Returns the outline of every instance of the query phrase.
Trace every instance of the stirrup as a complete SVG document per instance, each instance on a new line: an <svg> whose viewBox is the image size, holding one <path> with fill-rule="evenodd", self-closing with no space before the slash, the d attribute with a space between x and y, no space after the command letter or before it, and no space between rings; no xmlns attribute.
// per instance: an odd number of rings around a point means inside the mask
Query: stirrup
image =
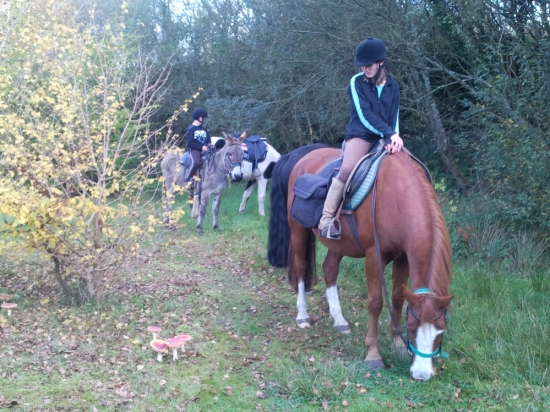
<svg viewBox="0 0 550 412"><path fill-rule="evenodd" d="M341 236L341 230L340 222L338 218L339 217L334 217L325 228L321 229L320 229L318 233L320 237L324 237L328 239L335 240L340 240ZM336 227L335 223L337 223L339 227ZM332 228L335 231L331 231Z"/></svg>

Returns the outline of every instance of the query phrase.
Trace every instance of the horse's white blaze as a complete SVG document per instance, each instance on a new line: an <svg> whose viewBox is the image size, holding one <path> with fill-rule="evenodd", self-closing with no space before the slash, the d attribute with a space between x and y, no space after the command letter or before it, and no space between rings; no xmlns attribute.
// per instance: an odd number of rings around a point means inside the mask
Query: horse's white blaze
<svg viewBox="0 0 550 412"><path fill-rule="evenodd" d="M434 351L433 346L435 340L437 336L444 332L444 330L437 330L433 324L424 323L420 325L417 331L416 340L416 349L421 353L426 354L430 354ZM410 368L411 375L414 379L427 380L433 376L433 368L432 363L433 357L427 358L415 355L414 360Z"/></svg>
<svg viewBox="0 0 550 412"><path fill-rule="evenodd" d="M305 327L309 326L309 322L307 325L303 323L301 325L300 322L304 320L309 319L309 315L307 311L307 303L305 297L305 285L303 280L300 280L298 287L298 291L297 306L298 314L296 319L299 326L301 327Z"/></svg>
<svg viewBox="0 0 550 412"><path fill-rule="evenodd" d="M341 307L339 302L338 289L336 285L329 287L326 291L326 295L329 306L330 315L334 320L334 327L341 326L347 326L348 322L343 318Z"/></svg>

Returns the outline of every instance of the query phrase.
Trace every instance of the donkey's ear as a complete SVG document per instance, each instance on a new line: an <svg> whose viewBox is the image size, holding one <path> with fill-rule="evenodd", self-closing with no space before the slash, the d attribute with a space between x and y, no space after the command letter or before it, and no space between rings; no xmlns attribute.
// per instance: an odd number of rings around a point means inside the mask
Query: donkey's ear
<svg viewBox="0 0 550 412"><path fill-rule="evenodd" d="M227 139L225 140L229 139L229 135L224 131L222 131L222 132L224 139Z"/></svg>
<svg viewBox="0 0 550 412"><path fill-rule="evenodd" d="M245 130L241 135L239 138L240 141L242 142L246 139L247 135L247 131Z"/></svg>

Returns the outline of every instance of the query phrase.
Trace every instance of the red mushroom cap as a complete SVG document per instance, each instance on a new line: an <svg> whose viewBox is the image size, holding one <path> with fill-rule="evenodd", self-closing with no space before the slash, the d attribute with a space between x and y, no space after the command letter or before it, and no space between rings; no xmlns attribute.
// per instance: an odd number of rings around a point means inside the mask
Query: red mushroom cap
<svg viewBox="0 0 550 412"><path fill-rule="evenodd" d="M160 327L156 326L151 326L146 329L148 330L146 331L151 332L157 333L163 330Z"/></svg>
<svg viewBox="0 0 550 412"><path fill-rule="evenodd" d="M5 301L9 300L14 296L9 294L8 294L0 293L0 300Z"/></svg>
<svg viewBox="0 0 550 412"><path fill-rule="evenodd" d="M151 347L157 352L160 353L168 353L169 346L167 342L163 340L157 339L155 339L150 342Z"/></svg>
<svg viewBox="0 0 550 412"><path fill-rule="evenodd" d="M179 335L177 336L166 340L170 348L178 348L180 347L186 343L188 339L181 338L187 335Z"/></svg>
<svg viewBox="0 0 550 412"><path fill-rule="evenodd" d="M12 309L18 306L16 305L18 304L5 302L1 304L0 307L4 309Z"/></svg>
<svg viewBox="0 0 550 412"><path fill-rule="evenodd" d="M189 335L183 334L185 335L178 335L171 339L179 339L184 341L185 342L189 341L191 338L191 336Z"/></svg>

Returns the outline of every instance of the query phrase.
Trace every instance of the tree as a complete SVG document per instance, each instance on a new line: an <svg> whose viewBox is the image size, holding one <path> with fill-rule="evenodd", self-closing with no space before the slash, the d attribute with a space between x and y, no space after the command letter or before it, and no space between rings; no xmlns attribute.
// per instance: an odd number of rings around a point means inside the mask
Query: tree
<svg viewBox="0 0 550 412"><path fill-rule="evenodd" d="M2 37L0 64L0 226L2 252L23 249L53 260L55 276L66 294L72 293L69 280L77 281L80 299L99 299L117 288L128 274L124 266L137 257L142 243L155 232L157 190L151 175L166 147L158 152L147 147L151 136L169 132L170 121L160 130L150 130L150 119L158 106L169 71L168 65L158 72L145 54L129 49L123 20L106 21L101 27L90 20L89 24L78 24L76 11L68 0L41 0L35 1L9 0L3 4L8 13L1 15L2 27L11 27ZM122 16L127 9L123 2ZM186 111L186 102L179 111Z"/></svg>

